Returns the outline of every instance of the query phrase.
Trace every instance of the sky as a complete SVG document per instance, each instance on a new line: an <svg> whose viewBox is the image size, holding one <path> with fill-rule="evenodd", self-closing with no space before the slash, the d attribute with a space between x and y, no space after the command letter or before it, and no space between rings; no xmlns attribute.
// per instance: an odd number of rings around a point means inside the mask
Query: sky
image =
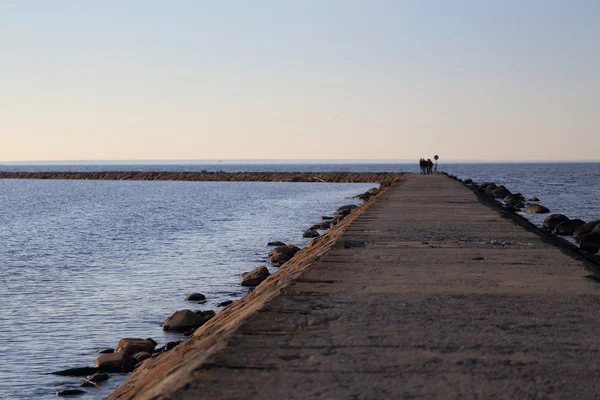
<svg viewBox="0 0 600 400"><path fill-rule="evenodd" d="M600 1L594 0L442 0L295 0L212 1L192 0L101 0L0 0L0 161L118 160L299 159L411 160L438 154L445 160L493 161L600 160Z"/></svg>

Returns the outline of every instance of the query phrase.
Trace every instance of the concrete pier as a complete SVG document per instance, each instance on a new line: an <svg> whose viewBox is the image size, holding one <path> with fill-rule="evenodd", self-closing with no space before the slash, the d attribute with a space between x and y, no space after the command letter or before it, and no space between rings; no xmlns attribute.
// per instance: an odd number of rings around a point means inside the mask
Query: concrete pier
<svg viewBox="0 0 600 400"><path fill-rule="evenodd" d="M472 191L443 175L427 176L411 175L379 197L336 238L332 248L299 271L284 285L275 289L277 282L264 282L273 286L273 295L255 306L252 299L231 312L231 320L213 321L229 327L209 326L172 353L143 365L111 398L189 399L387 399L412 398L598 398L600 394L600 286L578 262L478 201Z"/></svg>

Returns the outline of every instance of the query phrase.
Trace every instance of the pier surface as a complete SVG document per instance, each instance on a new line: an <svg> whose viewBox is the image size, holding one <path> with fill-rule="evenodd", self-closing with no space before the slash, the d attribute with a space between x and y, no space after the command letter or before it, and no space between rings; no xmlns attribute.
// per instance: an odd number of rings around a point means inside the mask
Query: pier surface
<svg viewBox="0 0 600 400"><path fill-rule="evenodd" d="M274 296L246 314L220 341L222 345L202 350L191 339L179 353L170 354L163 362L153 360L110 396L114 398L193 399L385 399L414 398L597 398L600 394L600 286L578 262L478 201L472 190L442 175L428 176L412 175L383 194L349 225L331 250L306 268Z"/></svg>

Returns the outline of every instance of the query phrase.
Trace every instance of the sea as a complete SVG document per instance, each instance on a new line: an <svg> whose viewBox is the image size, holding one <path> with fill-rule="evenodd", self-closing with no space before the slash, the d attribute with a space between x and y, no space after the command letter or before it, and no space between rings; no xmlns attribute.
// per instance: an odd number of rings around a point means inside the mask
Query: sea
<svg viewBox="0 0 600 400"><path fill-rule="evenodd" d="M186 308L219 311L221 302L240 298L248 292L238 284L240 274L266 263L267 242L277 240L302 246L308 244L302 232L341 205L359 203L354 196L376 186L371 184L325 183L237 182L19 180L0 180L0 399L54 399L58 390L80 389L80 378L55 376L50 372L67 368L92 365L100 349L115 348L119 339L125 337L153 337L159 344L184 339L182 335L164 332L160 324L175 311ZM600 219L600 163L495 163L439 164L439 170L478 182L491 181L530 197L535 196L554 212L585 220ZM236 162L172 163L0 164L0 171L137 171L314 172L337 171L366 172L418 172L418 163L260 163ZM81 399L103 399L128 376L114 373L100 388L85 388ZM189 303L184 296L198 291L208 298L204 304ZM543 216L527 215L535 224L541 224Z"/></svg>

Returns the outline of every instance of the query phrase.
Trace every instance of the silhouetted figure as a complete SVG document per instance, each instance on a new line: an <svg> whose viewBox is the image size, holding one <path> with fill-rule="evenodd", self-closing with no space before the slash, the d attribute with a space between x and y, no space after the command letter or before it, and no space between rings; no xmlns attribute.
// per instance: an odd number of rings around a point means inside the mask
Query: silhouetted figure
<svg viewBox="0 0 600 400"><path fill-rule="evenodd" d="M427 164L426 168L427 172L428 175L432 173L433 165L433 163L431 159L427 159L426 164Z"/></svg>
<svg viewBox="0 0 600 400"><path fill-rule="evenodd" d="M419 162L420 168L420 173L422 174L426 174L426 169L427 165L425 160L422 157Z"/></svg>

